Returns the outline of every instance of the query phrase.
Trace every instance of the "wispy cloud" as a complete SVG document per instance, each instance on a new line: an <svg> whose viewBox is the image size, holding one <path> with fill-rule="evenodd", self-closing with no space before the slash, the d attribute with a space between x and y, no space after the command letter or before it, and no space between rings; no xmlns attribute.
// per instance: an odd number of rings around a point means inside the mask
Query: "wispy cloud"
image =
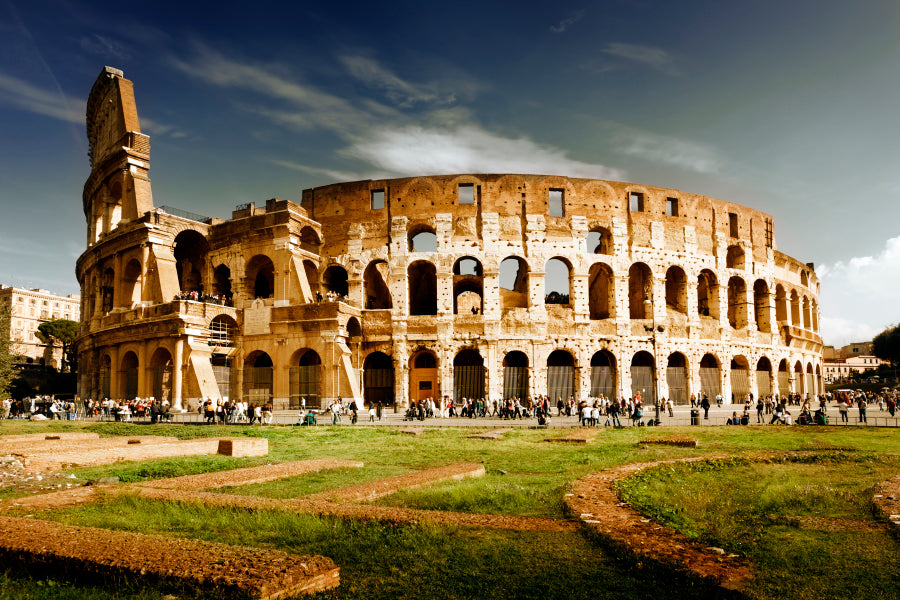
<svg viewBox="0 0 900 600"><path fill-rule="evenodd" d="M61 93L40 88L25 80L10 76L0 74L0 102L24 111L76 124L85 124L85 101L68 98Z"/></svg>
<svg viewBox="0 0 900 600"><path fill-rule="evenodd" d="M657 47L645 45L614 42L606 45L602 52L607 55L631 62L645 65L667 74L674 75L680 72L676 65L673 57L666 51Z"/></svg>
<svg viewBox="0 0 900 600"><path fill-rule="evenodd" d="M558 34L564 33L568 28L583 18L585 11L584 9L575 11L555 25L551 25L549 29L552 32Z"/></svg>
<svg viewBox="0 0 900 600"><path fill-rule="evenodd" d="M360 55L345 55L338 58L350 76L371 88L382 91L391 101L403 107L411 107L417 105L448 105L457 102L460 91L471 96L477 91L462 78L463 86L444 86L436 81L421 83L414 83L403 79L371 57Z"/></svg>
<svg viewBox="0 0 900 600"><path fill-rule="evenodd" d="M853 341L869 339L889 325L900 321L900 308L896 302L900 294L900 237L887 239L884 246L877 255L856 257L829 265L819 265L816 270L821 282L822 333L825 343L839 345Z"/></svg>
<svg viewBox="0 0 900 600"><path fill-rule="evenodd" d="M280 159L269 159L270 163L292 170L298 171L313 175L322 175L331 181L350 181L377 177L375 174L370 176L349 172L317 167Z"/></svg>
<svg viewBox="0 0 900 600"><path fill-rule="evenodd" d="M527 138L510 138L497 135L475 126L470 125L451 129L435 129L419 126L380 129L355 143L343 153L372 165L381 170L387 175L439 174L472 172L545 173L608 179L624 179L624 173L618 169L568 158L565 151L551 146L539 144Z"/></svg>
<svg viewBox="0 0 900 600"><path fill-rule="evenodd" d="M130 60L132 57L132 52L125 44L111 37L97 33L84 35L78 40L81 48L86 52L98 56L113 58L117 60Z"/></svg>
<svg viewBox="0 0 900 600"><path fill-rule="evenodd" d="M615 139L620 152L628 156L632 156L653 162L675 166L690 171L703 174L718 173L722 166L722 161L716 150L709 146L686 140L628 129L616 134Z"/></svg>

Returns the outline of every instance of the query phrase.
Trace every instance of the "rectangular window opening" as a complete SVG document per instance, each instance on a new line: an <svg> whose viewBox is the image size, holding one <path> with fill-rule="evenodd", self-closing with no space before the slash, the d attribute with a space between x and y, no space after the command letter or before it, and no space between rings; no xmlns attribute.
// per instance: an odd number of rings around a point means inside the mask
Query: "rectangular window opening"
<svg viewBox="0 0 900 600"><path fill-rule="evenodd" d="M548 197L549 207L549 216L561 217L564 216L564 191L561 189L550 189Z"/></svg>
<svg viewBox="0 0 900 600"><path fill-rule="evenodd" d="M675 217L679 216L678 205L678 198L668 197L666 203L666 215L671 217Z"/></svg>
<svg viewBox="0 0 900 600"><path fill-rule="evenodd" d="M730 237L736 238L739 237L738 215L734 213L729 213L729 223Z"/></svg>
<svg viewBox="0 0 900 600"><path fill-rule="evenodd" d="M460 205L469 204L475 204L475 188L474 184L458 184L458 202Z"/></svg>
<svg viewBox="0 0 900 600"><path fill-rule="evenodd" d="M629 212L644 212L644 197L642 193L632 192L629 195Z"/></svg>
<svg viewBox="0 0 900 600"><path fill-rule="evenodd" d="M378 190L371 190L371 210L379 210L384 208L385 204L385 191L382 189Z"/></svg>

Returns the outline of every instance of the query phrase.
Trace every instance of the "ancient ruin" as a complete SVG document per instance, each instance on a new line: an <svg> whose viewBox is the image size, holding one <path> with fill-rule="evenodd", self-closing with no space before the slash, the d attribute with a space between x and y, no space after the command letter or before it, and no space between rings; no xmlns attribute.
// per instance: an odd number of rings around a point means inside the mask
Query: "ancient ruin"
<svg viewBox="0 0 900 600"><path fill-rule="evenodd" d="M655 186L545 175L467 174L359 181L303 190L301 204L279 199L239 206L226 221L154 204L150 190L150 139L141 131L131 82L117 69L105 68L93 86L86 108L92 170L83 192L88 244L76 267L82 295L78 390L82 398L166 397L177 408L193 408L204 398L273 402L276 408L322 407L334 396L401 406L422 398L548 396L552 399L592 395L666 397L683 404L693 394L723 395L727 400L778 393L813 394L822 390L822 343L819 335L818 280L812 266L777 251L772 216L728 202Z"/></svg>

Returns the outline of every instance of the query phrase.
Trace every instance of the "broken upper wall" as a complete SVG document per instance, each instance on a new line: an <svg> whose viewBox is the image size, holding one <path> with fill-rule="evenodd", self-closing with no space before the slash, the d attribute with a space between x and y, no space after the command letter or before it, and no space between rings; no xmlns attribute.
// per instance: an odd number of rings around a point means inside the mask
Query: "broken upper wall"
<svg viewBox="0 0 900 600"><path fill-rule="evenodd" d="M83 205L88 227L87 245L91 245L117 227L120 221L134 219L153 209L152 195L149 176L149 160L150 148L149 137L141 133L132 82L124 78L122 71L106 66L93 85L87 102L86 121L92 171L85 184L83 195Z"/></svg>
<svg viewBox="0 0 900 600"><path fill-rule="evenodd" d="M771 215L732 203L677 190L637 184L558 176L503 174L460 174L349 182L303 190L302 205L312 218L323 225L323 254L335 256L348 252L348 239L360 239L363 251L389 245L392 219L405 216L408 231L426 226L437 230L437 214L452 215L450 235L457 239L480 240L485 214L500 240L520 240L525 238L530 223L543 222L543 230L548 238L572 236L573 223L584 221L589 231L603 229L617 233L617 242L633 247L664 247L670 250L680 250L694 245L699 252L721 256L723 263L729 247L739 247L748 260L764 263L769 260L769 251L775 247L773 221Z"/></svg>

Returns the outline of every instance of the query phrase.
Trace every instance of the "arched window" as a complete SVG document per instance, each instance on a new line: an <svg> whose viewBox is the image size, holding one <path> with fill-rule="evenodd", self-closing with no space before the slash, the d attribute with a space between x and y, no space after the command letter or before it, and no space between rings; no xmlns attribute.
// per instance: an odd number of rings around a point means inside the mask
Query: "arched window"
<svg viewBox="0 0 900 600"><path fill-rule="evenodd" d="M325 290L342 298L349 294L348 273L341 265L332 265L327 268L323 274L323 282Z"/></svg>
<svg viewBox="0 0 900 600"><path fill-rule="evenodd" d="M232 291L231 276L231 271L225 264L219 264L214 271L214 278L215 284L214 289L214 293L219 296L224 296L227 300L231 299L233 295Z"/></svg>
<svg viewBox="0 0 900 600"><path fill-rule="evenodd" d="M383 309L392 309L392 304L390 290L387 283L389 279L390 268L388 262L381 260L377 260L369 263L363 275L366 298L365 308L374 310Z"/></svg>
<svg viewBox="0 0 900 600"><path fill-rule="evenodd" d="M206 256L209 250L209 245L205 237L197 231L185 230L176 236L174 246L174 254L181 292L204 292L204 275L206 266Z"/></svg>
<svg viewBox="0 0 900 600"><path fill-rule="evenodd" d="M631 319L648 319L652 317L653 303L652 274L650 269L645 263L634 263L629 270L629 311Z"/></svg>
<svg viewBox="0 0 900 600"><path fill-rule="evenodd" d="M234 319L227 315L218 315L210 321L208 328L208 345L213 347L228 348L234 347L235 343L235 337L238 332L238 326Z"/></svg>
<svg viewBox="0 0 900 600"><path fill-rule="evenodd" d="M600 254L609 255L613 253L612 235L608 229L601 227L593 227L586 237L586 252L589 254Z"/></svg>
<svg viewBox="0 0 900 600"><path fill-rule="evenodd" d="M745 251L739 246L733 245L728 247L726 258L726 267L734 269L745 269Z"/></svg>
<svg viewBox="0 0 900 600"><path fill-rule="evenodd" d="M747 306L746 285L743 279L739 277L733 277L729 280L728 289L728 317L729 323L733 329L741 329L747 327Z"/></svg>
<svg viewBox="0 0 900 600"><path fill-rule="evenodd" d="M545 266L544 288L545 290L545 304L559 304L566 305L570 304L570 292L571 288L570 267L568 263L563 259L554 257L548 260Z"/></svg>
<svg viewBox="0 0 900 600"><path fill-rule="evenodd" d="M684 270L677 266L671 266L666 273L666 302L667 308L679 313L687 314L687 279Z"/></svg>
<svg viewBox="0 0 900 600"><path fill-rule="evenodd" d="M409 302L409 315L437 315L437 287L436 268L430 261L414 261L408 268Z"/></svg>
<svg viewBox="0 0 900 600"><path fill-rule="evenodd" d="M769 300L769 290L765 281L759 278L754 284L754 315L758 331L767 333L771 332Z"/></svg>
<svg viewBox="0 0 900 600"><path fill-rule="evenodd" d="M598 263L591 266L589 273L588 291L589 311L589 317L593 320L605 319L613 317L614 295L614 280L612 271L608 265Z"/></svg>
<svg viewBox="0 0 900 600"><path fill-rule="evenodd" d="M470 257L462 257L455 262L453 270L453 282L454 314L480 314L483 310L483 285L482 266L479 260Z"/></svg>
<svg viewBox="0 0 900 600"><path fill-rule="evenodd" d="M434 230L430 227L422 225L411 229L409 233L408 246L410 252L435 252L437 249L437 238Z"/></svg>
<svg viewBox="0 0 900 600"><path fill-rule="evenodd" d="M502 308L525 308L529 306L528 299L529 295L528 276L529 271L527 263L520 257L511 256L504 259L499 265L499 283Z"/></svg>
<svg viewBox="0 0 900 600"><path fill-rule="evenodd" d="M247 264L246 271L247 287L252 293L254 298L268 298L273 296L275 291L275 284L274 277L275 271L273 262L266 255L255 255Z"/></svg>
<svg viewBox="0 0 900 600"><path fill-rule="evenodd" d="M715 274L711 270L705 269L698 276L697 292L698 300L698 313L702 316L706 316L718 320L719 318L719 285Z"/></svg>

